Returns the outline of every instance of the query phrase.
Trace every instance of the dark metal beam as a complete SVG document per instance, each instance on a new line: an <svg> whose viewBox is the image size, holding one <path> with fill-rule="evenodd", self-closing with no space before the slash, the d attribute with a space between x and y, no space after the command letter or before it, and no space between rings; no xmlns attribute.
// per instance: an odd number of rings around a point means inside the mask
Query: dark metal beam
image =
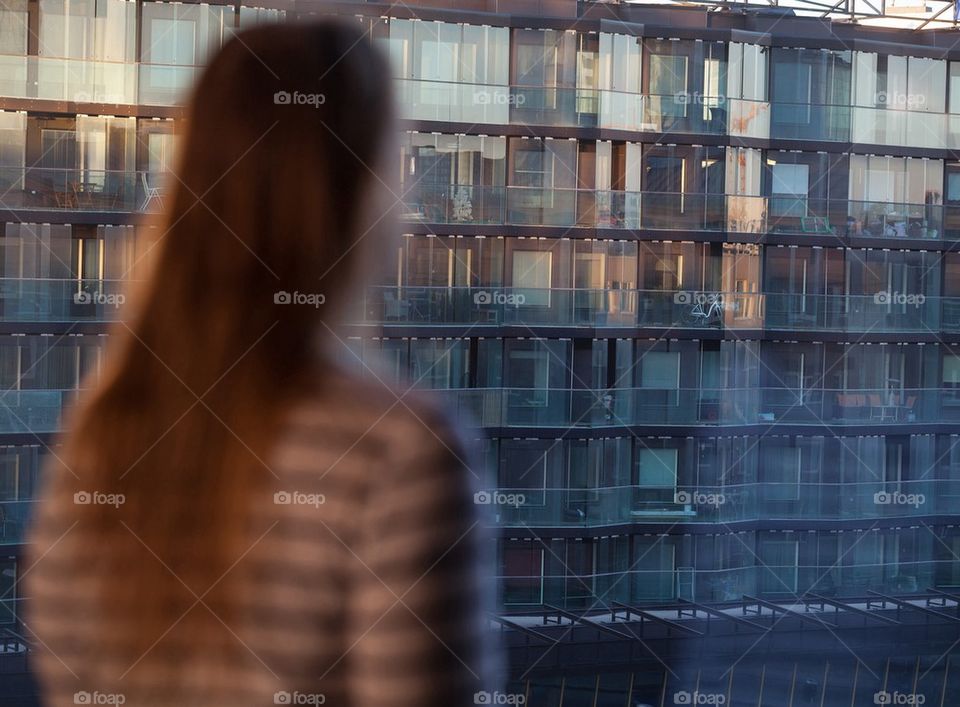
<svg viewBox="0 0 960 707"><path fill-rule="evenodd" d="M715 608L685 599L678 600L683 606L677 608L678 613L686 611L700 612L758 630L766 632L770 630L770 628L740 616L728 614ZM685 610L684 606L691 607Z"/></svg>
<svg viewBox="0 0 960 707"><path fill-rule="evenodd" d="M583 615L579 615L575 613L547 604L547 608L570 620L596 629L625 640L638 640L638 637L619 631Z"/></svg>
<svg viewBox="0 0 960 707"><path fill-rule="evenodd" d="M810 622L820 626L839 630L839 626L823 619L816 617L811 613L800 612L793 609L781 606L776 603L744 595L744 601L751 604L755 604L759 607L764 607L769 609L775 613L778 612L798 618L802 620Z"/></svg>
<svg viewBox="0 0 960 707"><path fill-rule="evenodd" d="M490 613L489 618L493 621L501 625L521 632L548 643L555 644L559 641L536 631L516 622Z"/></svg>
<svg viewBox="0 0 960 707"><path fill-rule="evenodd" d="M863 616L878 621L892 625L901 625L901 622L886 616L882 616L867 610L852 606L844 602L834 599L815 594L808 594L807 596L823 605L827 605L832 606L847 612Z"/></svg>
<svg viewBox="0 0 960 707"><path fill-rule="evenodd" d="M957 606L955 608L960 615L960 595L959 595L935 588L929 588L926 590L945 599L949 599L956 602ZM946 605L941 603L942 608L948 608ZM928 600L928 606L931 604Z"/></svg>
<svg viewBox="0 0 960 707"><path fill-rule="evenodd" d="M869 594L877 597L884 602L888 602L901 608L908 609L938 617L956 623L960 623L960 617L952 615L933 609L928 606L920 606L911 603L903 599L883 594L872 590L868 590ZM921 596L913 598L924 600L929 597Z"/></svg>
<svg viewBox="0 0 960 707"><path fill-rule="evenodd" d="M693 628L673 620L664 618L638 608L618 602L613 602L612 606L624 612L628 622L632 613L637 616L642 620L646 620L664 625L682 632L698 636L704 636L704 633ZM614 619L617 612L613 611Z"/></svg>

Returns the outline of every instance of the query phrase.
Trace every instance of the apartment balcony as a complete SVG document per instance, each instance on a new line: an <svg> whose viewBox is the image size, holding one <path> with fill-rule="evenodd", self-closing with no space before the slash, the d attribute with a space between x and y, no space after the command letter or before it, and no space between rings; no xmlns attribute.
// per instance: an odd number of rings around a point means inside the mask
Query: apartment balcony
<svg viewBox="0 0 960 707"><path fill-rule="evenodd" d="M180 104L202 68L197 66L125 62L15 55L0 55L0 96L12 98L128 105L174 106Z"/></svg>
<svg viewBox="0 0 960 707"><path fill-rule="evenodd" d="M442 185L416 183L405 188L403 195L403 218L408 221L435 224L577 227L628 230L702 231L753 234L776 234L891 239L935 239L960 237L960 207L927 204L811 198L801 195L747 196L743 195L593 190L504 186Z"/></svg>
<svg viewBox="0 0 960 707"><path fill-rule="evenodd" d="M621 429L632 426L668 429L675 426L716 428L737 425L762 425L772 427L782 424L816 427L872 426L882 430L891 427L907 429L914 425L960 422L960 389L847 390L815 389L805 391L756 387L752 388L696 389L625 388L607 389L495 388L444 389L431 391L464 425L488 428L536 428ZM76 390L7 390L0 394L0 434L58 433L62 409L73 400Z"/></svg>
<svg viewBox="0 0 960 707"><path fill-rule="evenodd" d="M778 480L705 486L677 483L666 485L648 484L592 488L504 488L487 490L478 494L478 501L490 506L496 524L503 527L584 528L640 523L726 523L766 520L853 520L920 517L954 513L960 500L960 479L928 479L892 482L879 479L849 483L783 481ZM788 477L790 469L762 469L767 474L775 471L779 480Z"/></svg>
<svg viewBox="0 0 960 707"><path fill-rule="evenodd" d="M118 280L82 279L28 279L0 278L0 322L29 322L33 323L86 321L95 322L117 321L121 316L126 299L124 293L126 283Z"/></svg>
<svg viewBox="0 0 960 707"><path fill-rule="evenodd" d="M595 389L511 388L434 389L433 394L443 399L464 425L488 428L553 428L612 429L636 426L651 428L690 427L720 427L738 425L833 427L875 427L879 430L960 421L960 389L937 388L887 389L817 389L803 390L762 387L710 389L706 388L617 388Z"/></svg>
<svg viewBox="0 0 960 707"><path fill-rule="evenodd" d="M759 294L685 291L551 288L409 287L375 286L366 289L358 322L380 326L426 326L438 329L447 326L499 327L678 328L705 330L746 330L936 334L940 332L960 332L960 298L882 292L872 295L822 295L777 293ZM123 316L128 283L121 280L0 278L0 322L116 321Z"/></svg>
<svg viewBox="0 0 960 707"><path fill-rule="evenodd" d="M33 500L23 500L21 501L0 501L0 545L19 545L25 543L29 523L36 509L38 502ZM5 608L4 603L0 600L0 623L3 622Z"/></svg>
<svg viewBox="0 0 960 707"><path fill-rule="evenodd" d="M402 194L402 219L409 222L475 226L540 226L624 230L683 231L835 237L855 239L913 239L932 240L960 237L960 207L929 204L818 199L786 195L762 196L597 190L503 186L441 185L419 183L406 187ZM0 166L0 207L8 210L128 213L155 212L163 208L167 194L164 176L152 172L17 166Z"/></svg>
<svg viewBox="0 0 960 707"><path fill-rule="evenodd" d="M9 389L4 389L0 394L0 434L51 434L60 431L60 422L64 407L72 401L77 394L77 390Z"/></svg>
<svg viewBox="0 0 960 707"><path fill-rule="evenodd" d="M936 586L953 587L953 559L935 560L897 560L862 563L849 558L823 564L766 562L754 556L745 548L744 554L750 558L751 565L722 568L671 566L647 568L637 565L654 565L658 559L651 558L605 572L569 570L565 575L548 572L540 574L498 576L498 585L503 587L504 604L509 607L549 605L556 606L613 607L615 603L644 604L682 600L701 602L740 601L746 596L797 600L798 596L817 595L829 598L870 598L872 592L888 595L912 594Z"/></svg>
<svg viewBox="0 0 960 707"><path fill-rule="evenodd" d="M58 210L88 212L112 212L125 213L154 211L163 207L163 191L159 175L144 171L123 171L69 168L15 167L0 167L0 208L12 210Z"/></svg>
<svg viewBox="0 0 960 707"><path fill-rule="evenodd" d="M501 125L510 124L568 128L589 127L639 132L708 135L920 147L949 150L960 148L960 115L907 109L914 106L886 107L761 100L688 91L667 95L634 93L594 87L504 85L403 78L394 80L400 116L408 120ZM180 105L203 66L111 61L18 55L0 55L0 95L7 98L171 107Z"/></svg>
<svg viewBox="0 0 960 707"><path fill-rule="evenodd" d="M701 135L728 135L741 137L923 147L943 150L960 148L960 115L907 109L907 105L886 107L756 100L686 91L668 95L644 94L589 87L533 86L471 83L402 78L394 82L401 117L410 120L460 123L580 128L588 127L643 132Z"/></svg>
<svg viewBox="0 0 960 707"><path fill-rule="evenodd" d="M363 319L367 324L441 327L455 325L483 327L517 327L667 328L837 332L910 333L933 334L942 331L960 331L960 298L930 297L885 291L870 295L822 295L775 293L762 294L682 291L605 289L466 287L380 287L367 288L363 305Z"/></svg>

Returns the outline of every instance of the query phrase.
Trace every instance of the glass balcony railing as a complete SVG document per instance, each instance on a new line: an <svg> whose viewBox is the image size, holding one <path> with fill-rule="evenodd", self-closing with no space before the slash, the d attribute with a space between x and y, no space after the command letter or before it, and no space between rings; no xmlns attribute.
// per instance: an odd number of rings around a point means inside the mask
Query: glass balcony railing
<svg viewBox="0 0 960 707"><path fill-rule="evenodd" d="M520 124L563 127L599 127L643 132L721 135L796 140L808 140L948 149L960 148L960 115L887 107L769 101L685 92L667 95L640 94L592 87L531 86L468 83L405 78L396 80L397 99L401 115L405 119L476 124Z"/></svg>
<svg viewBox="0 0 960 707"><path fill-rule="evenodd" d="M60 419L63 407L70 402L77 393L72 390L5 390L0 393L0 433L12 434L19 433L53 433L60 430Z"/></svg>
<svg viewBox="0 0 960 707"><path fill-rule="evenodd" d="M695 230L757 234L774 233L862 238L900 238L937 239L943 237L946 224L948 237L960 237L960 207L927 204L863 201L844 199L818 199L793 195L756 196L654 192L640 192L501 186L443 185L416 183L404 189L404 219L411 221L448 224L483 225L533 225L625 229L676 230ZM950 210L945 225L945 208Z"/></svg>
<svg viewBox="0 0 960 707"><path fill-rule="evenodd" d="M751 388L628 388L594 389L540 388L478 388L433 390L433 394L442 399L465 426L496 427L528 427L619 428L627 426L724 426L735 425L890 426L960 422L960 388L888 389L823 389L800 390L785 388L755 387Z"/></svg>
<svg viewBox="0 0 960 707"><path fill-rule="evenodd" d="M672 521L717 523L757 520L805 519L814 520L836 520L926 516L955 513L960 497L960 479L930 479L911 481L887 482L881 479L848 483L781 481L767 481L717 486L671 484L667 486L643 485L591 488L504 488L482 491L477 496L478 503L489 505L495 524L507 527L597 527L615 524Z"/></svg>
<svg viewBox="0 0 960 707"><path fill-rule="evenodd" d="M960 422L960 389L814 389L801 391L783 388L755 387L751 388L624 388L600 389L538 388L484 388L438 389L431 391L464 426L497 427L525 427L620 428L637 425L649 427L693 426L712 427L733 425L886 426ZM0 393L0 433L57 432L61 407L73 399L75 390L10 390Z"/></svg>
<svg viewBox="0 0 960 707"><path fill-rule="evenodd" d="M168 65L37 56L0 55L0 97L129 105L141 104L163 106L172 106L182 103L190 87L202 68L197 66Z"/></svg>
<svg viewBox="0 0 960 707"><path fill-rule="evenodd" d="M141 171L121 171L67 168L22 167L0 167L0 208L32 210L56 209L82 211L127 212L153 211L163 206L163 180L160 175Z"/></svg>
<svg viewBox="0 0 960 707"><path fill-rule="evenodd" d="M28 524L35 510L37 502L30 500L25 501L0 501L0 545L21 544L25 542ZM0 600L0 624L4 623L4 603ZM12 600L13 597L3 597Z"/></svg>
<svg viewBox="0 0 960 707"><path fill-rule="evenodd" d="M116 280L98 280L14 279L0 278L0 321L19 322L112 321L120 318L125 300L124 294L126 283Z"/></svg>
<svg viewBox="0 0 960 707"><path fill-rule="evenodd" d="M871 295L827 295L727 293L686 291L502 288L497 287L368 287L356 320L375 325L473 326L644 327L663 328L855 332L930 333L960 331L960 299L884 292ZM118 280L0 278L0 321L44 322L49 321L115 321L123 316L128 283Z"/></svg>
<svg viewBox="0 0 960 707"><path fill-rule="evenodd" d="M757 196L595 190L501 186L447 185L417 183L404 189L402 216L406 221L464 225L534 225L622 229L693 230L758 234L762 233L879 238L939 239L943 237L960 238L960 207L926 204L815 199L791 195ZM0 206L9 209L51 209L123 212L152 212L163 208L166 194L164 175L149 172L14 166L0 166Z"/></svg>
<svg viewBox="0 0 960 707"><path fill-rule="evenodd" d="M389 325L416 325L646 327L709 329L758 329L796 331L875 332L909 332L930 333L960 330L960 298L929 297L884 291L873 295L814 295L770 293L764 294L680 291L557 288L549 289L482 287L370 287L365 294L363 318L367 323Z"/></svg>
<svg viewBox="0 0 960 707"><path fill-rule="evenodd" d="M633 605L674 602L679 598L698 602L739 601L745 596L773 599L794 599L799 596L813 594L830 597L870 598L869 591L898 595L912 593L939 586L954 589L956 561L952 558L940 560L910 560L902 558L885 562L857 562L850 558L817 565L768 562L745 547L743 554L755 565L721 568L686 567L679 558L675 566L649 567L660 563L661 552L643 562L617 564L604 572L579 572L569 567L564 575L549 570L535 575L501 575L496 580L503 589L503 602L509 607L550 605L574 607L581 603L584 608L609 609L616 602Z"/></svg>
<svg viewBox="0 0 960 707"><path fill-rule="evenodd" d="M741 136L763 138L828 141L950 149L960 148L960 115L884 107L755 100L685 91L667 95L641 94L591 87L531 86L468 83L405 78L395 80L400 115L406 119L477 124L525 124L566 127L597 127L638 131ZM3 97L132 105L137 104L168 106L181 104L202 67L18 55L0 55L0 93Z"/></svg>

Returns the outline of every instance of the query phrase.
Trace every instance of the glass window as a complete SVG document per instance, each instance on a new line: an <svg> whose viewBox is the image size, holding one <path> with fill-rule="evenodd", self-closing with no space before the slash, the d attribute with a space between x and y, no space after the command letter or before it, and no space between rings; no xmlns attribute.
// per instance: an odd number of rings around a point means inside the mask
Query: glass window
<svg viewBox="0 0 960 707"><path fill-rule="evenodd" d="M789 447L775 442L763 445L762 460L763 479L766 501L780 501L795 500L799 498L799 490L802 450L801 446Z"/></svg>
<svg viewBox="0 0 960 707"><path fill-rule="evenodd" d="M427 389L440 389L461 388L466 386L469 378L468 355L468 342L464 340L437 339L433 340L414 339L410 342L411 379L415 384Z"/></svg>
<svg viewBox="0 0 960 707"><path fill-rule="evenodd" d="M135 56L135 38L136 4L127 0L40 0L39 40L38 53L42 56L83 59L95 59L126 62L132 61Z"/></svg>
<svg viewBox="0 0 960 707"><path fill-rule="evenodd" d="M946 61L929 58L909 57L908 64L907 109L925 112L940 113L945 111L946 91Z"/></svg>
<svg viewBox="0 0 960 707"><path fill-rule="evenodd" d="M663 55L653 54L649 56L649 95L659 99L660 107L659 114L680 117L687 116L687 95L688 91L687 72L688 57L684 56Z"/></svg>
<svg viewBox="0 0 960 707"><path fill-rule="evenodd" d="M960 114L960 62L952 61L949 65L949 83L948 87L949 103L949 112L952 114Z"/></svg>
<svg viewBox="0 0 960 707"><path fill-rule="evenodd" d="M576 32L566 32L551 30L515 29L513 33L513 42L514 62L511 75L511 84L519 86L540 87L574 87L576 79Z"/></svg>
<svg viewBox="0 0 960 707"><path fill-rule="evenodd" d="M0 55L25 55L27 51L28 23L28 0L5 0L0 6Z"/></svg>
<svg viewBox="0 0 960 707"><path fill-rule="evenodd" d="M286 14L285 10L266 8L248 7L240 5L239 24L240 29L244 29L257 26L281 22L285 18Z"/></svg>
<svg viewBox="0 0 960 707"><path fill-rule="evenodd" d="M638 450L639 466L638 484L642 487L667 488L675 488L677 481L677 461L678 451L674 449L658 449L642 448Z"/></svg>
<svg viewBox="0 0 960 707"><path fill-rule="evenodd" d="M0 624L13 623L18 613L16 609L16 601L18 597L17 586L18 588L17 563L12 559L2 559L0 563L0 596L5 598L0 604Z"/></svg>
<svg viewBox="0 0 960 707"><path fill-rule="evenodd" d="M772 179L771 188L772 196L770 206L774 214L787 216L805 216L807 212L807 206L806 202L809 182L809 166L802 164L774 164L772 168Z"/></svg>
<svg viewBox="0 0 960 707"><path fill-rule="evenodd" d="M618 34L601 33L599 39L600 62L599 67L599 87L613 91L637 94L641 92L641 44L639 38Z"/></svg>
<svg viewBox="0 0 960 707"><path fill-rule="evenodd" d="M790 539L768 538L762 541L760 545L760 558L763 568L761 574L763 591L774 594L793 594L797 593L799 546L798 541Z"/></svg>
<svg viewBox="0 0 960 707"><path fill-rule="evenodd" d="M952 389L960 389L960 356L953 354L945 354L943 359L942 368L942 382L944 387Z"/></svg>
<svg viewBox="0 0 960 707"><path fill-rule="evenodd" d="M192 5L178 3L144 2L143 7L143 35L141 53L141 59L144 63L177 66L189 66L202 65L210 54L220 48L229 35L233 24L233 8L202 4Z"/></svg>
<svg viewBox="0 0 960 707"><path fill-rule="evenodd" d="M661 352L651 351L644 353L640 361L640 385L645 388L664 389L672 390L679 388L680 374L680 352Z"/></svg>
<svg viewBox="0 0 960 707"><path fill-rule="evenodd" d="M758 45L730 43L730 63L728 92L731 97L760 101L767 100L767 66L769 54L767 48Z"/></svg>
<svg viewBox="0 0 960 707"><path fill-rule="evenodd" d="M552 274L552 252L513 250L512 284L514 288L525 288L547 290L551 287Z"/></svg>
<svg viewBox="0 0 960 707"><path fill-rule="evenodd" d="M5 189L10 189L21 184L23 176L23 168L25 164L26 136L27 113L0 111L0 185Z"/></svg>
<svg viewBox="0 0 960 707"><path fill-rule="evenodd" d="M538 604L543 602L543 570L544 552L539 543L517 540L506 540L502 549L500 574L503 582L503 603L508 604Z"/></svg>

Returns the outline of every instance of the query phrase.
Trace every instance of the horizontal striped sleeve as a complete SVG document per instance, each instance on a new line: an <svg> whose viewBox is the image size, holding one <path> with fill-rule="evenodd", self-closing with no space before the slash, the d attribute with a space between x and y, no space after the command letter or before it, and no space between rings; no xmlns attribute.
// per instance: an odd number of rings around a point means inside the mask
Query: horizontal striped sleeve
<svg viewBox="0 0 960 707"><path fill-rule="evenodd" d="M413 421L399 450L394 448L368 493L359 523L346 622L346 691L355 707L447 707L473 704L474 693L486 686L488 669L482 622L486 602L478 572L484 529L479 523L470 478L459 449L451 449Z"/></svg>

